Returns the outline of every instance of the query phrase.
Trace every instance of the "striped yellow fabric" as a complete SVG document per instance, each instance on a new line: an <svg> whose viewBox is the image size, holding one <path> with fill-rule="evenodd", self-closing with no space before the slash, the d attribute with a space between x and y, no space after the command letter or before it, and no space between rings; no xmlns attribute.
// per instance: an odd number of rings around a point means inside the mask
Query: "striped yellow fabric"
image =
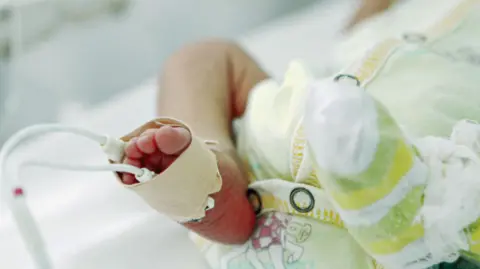
<svg viewBox="0 0 480 269"><path fill-rule="evenodd" d="M390 210L388 214L375 224L365 227L353 227L350 231L358 236L370 241L378 241L390 238L393 235L402 233L409 229L407 228L412 225L418 213L422 203L423 187L420 186L415 188L399 203Z"/></svg>
<svg viewBox="0 0 480 269"><path fill-rule="evenodd" d="M401 179L412 169L414 162L414 151L407 145L405 141L398 140L396 145L392 145L394 151L394 155L390 160L381 156L377 156L381 159L374 161L375 163L383 161L383 165L389 168L382 174L368 173L368 177L364 175L352 176L350 179L356 183L361 180L370 178L373 181L379 181L377 185L372 186L355 191L343 192L329 189L330 194L343 209L357 210L374 203L386 196L395 188ZM331 177L335 183L331 185L339 185L340 180L345 180L345 177L339 178Z"/></svg>
<svg viewBox="0 0 480 269"><path fill-rule="evenodd" d="M369 254L380 261L382 257L398 257L400 262L408 262L408 258L400 255L402 250L423 238L424 230L422 222L416 219L423 204L424 186L419 185L410 189L402 199L388 209L388 213L378 219L373 220L367 224L360 224L348 221L341 212L348 213L352 216L360 215L373 205L382 208L382 204L392 193L401 181L406 179L415 166L422 165L420 156L415 148L411 145L386 109L377 102L376 109L378 116L378 129L380 140L376 148L376 154L368 167L359 173L347 175L338 175L317 166L317 177L341 210L340 213L348 230ZM346 69L344 73L353 75L358 79L363 87L368 91L369 85L375 81L375 77L382 73L382 68L389 69L389 57L404 46L401 40L390 39L382 43L373 50L366 58ZM438 24L425 34L428 41L424 46L434 46L451 31L463 26L462 23L470 17L478 16L480 8L480 0L466 0L443 21ZM464 254L472 259L480 261L480 219L465 230L470 240L470 252ZM478 44L474 38L479 35L471 35L471 42L466 44ZM368 218L368 214L361 216ZM470 37L461 37L466 40Z"/></svg>
<svg viewBox="0 0 480 269"><path fill-rule="evenodd" d="M415 166L422 165L416 150L407 140L387 110L377 102L376 107L378 122L379 141L377 147L377 152L370 164L362 173L338 176L322 168L317 166L317 170L324 186L337 205L344 210L360 211L375 203L382 203L381 200L390 196L393 189L397 187L400 181L405 179ZM372 225L354 226L345 223L351 233L369 253L382 255L395 253L414 241L420 239L423 235L422 223L414 224L414 219L422 205L424 184L414 188L397 204L390 208L388 213L379 221L371 221ZM424 176L422 173L414 176Z"/></svg>
<svg viewBox="0 0 480 269"><path fill-rule="evenodd" d="M328 192L342 209L349 210L357 210L369 205L388 195L413 167L416 154L414 147L406 140L401 131L389 113L382 105L377 102L376 107L378 122L378 131L380 139L378 145L371 145L376 147L376 153L370 165L361 173L348 175L336 175L319 167L317 171L324 184L328 186Z"/></svg>

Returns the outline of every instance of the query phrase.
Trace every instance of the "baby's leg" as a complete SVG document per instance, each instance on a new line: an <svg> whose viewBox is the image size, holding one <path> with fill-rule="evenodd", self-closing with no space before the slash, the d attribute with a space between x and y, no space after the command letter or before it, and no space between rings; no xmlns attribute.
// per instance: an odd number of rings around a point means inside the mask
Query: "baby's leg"
<svg viewBox="0 0 480 269"><path fill-rule="evenodd" d="M218 193L211 195L215 200L215 207L211 210L207 211L206 216L201 222L195 223L187 223L185 226L206 237L212 240L224 243L242 243L247 240L255 224L255 215L251 206L246 196L246 186L242 179L243 175L235 162L226 154L219 152L215 152L218 161L219 169L223 181L222 188ZM156 129L148 129L139 136L129 141L125 150L126 156L123 162L138 167L145 167L156 173L161 173L169 167L182 153L189 145L192 138L190 132L186 129L182 127L173 127L166 125ZM137 182L133 176L129 174L123 174L122 179L125 184L135 184Z"/></svg>

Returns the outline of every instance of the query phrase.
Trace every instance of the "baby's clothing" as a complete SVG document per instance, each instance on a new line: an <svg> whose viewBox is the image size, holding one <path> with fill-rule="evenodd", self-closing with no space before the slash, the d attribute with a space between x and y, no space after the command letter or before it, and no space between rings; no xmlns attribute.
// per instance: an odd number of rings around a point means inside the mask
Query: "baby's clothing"
<svg viewBox="0 0 480 269"><path fill-rule="evenodd" d="M370 106L372 115L364 121L372 126L373 133L358 133L359 141L366 144L356 152L359 162L349 162L355 158L347 156L342 164L336 161L342 152L335 153L328 150L347 148L350 140L330 144L327 135L334 129L321 129L325 134L323 144L313 139L307 144L305 121L309 115L305 115L305 107L313 95L308 89L315 79L300 62L292 62L281 85L271 79L257 85L250 94L248 107L244 118L238 122L238 151L250 170L252 181L250 195L258 206L258 227L251 239L242 246L226 246L214 243L192 234L192 238L204 253L211 266L216 269L258 268L316 268L341 269L350 268L367 269L382 268L381 262L391 268L425 268L431 266L442 269L450 265L435 265L430 258L429 249L425 247L423 239L425 232L421 222L416 219L422 207L429 169L417 147L409 137L448 136L457 122L463 119L480 121L480 27L480 1L468 0L463 2L443 20L421 34L408 34L402 39L389 39L377 45L364 57L335 75L340 79L350 79L361 86L369 95L360 103L362 108ZM469 244L465 257L474 261L480 254L479 231L474 223L468 227ZM463 267L464 260L457 262L457 268ZM347 115L355 121L357 115ZM331 115L343 112L334 110ZM312 111L317 108L311 103Z"/></svg>
<svg viewBox="0 0 480 269"><path fill-rule="evenodd" d="M326 196L323 190L307 185L302 185L280 179L272 179L253 183L251 187L252 191L250 195L251 199L257 199L260 210L257 222L257 228L249 241L242 246L227 246L214 243L199 237L192 233L191 237L205 255L212 268L233 269L253 268L255 269L280 268L376 268L375 263L359 246L343 227L343 223Z"/></svg>

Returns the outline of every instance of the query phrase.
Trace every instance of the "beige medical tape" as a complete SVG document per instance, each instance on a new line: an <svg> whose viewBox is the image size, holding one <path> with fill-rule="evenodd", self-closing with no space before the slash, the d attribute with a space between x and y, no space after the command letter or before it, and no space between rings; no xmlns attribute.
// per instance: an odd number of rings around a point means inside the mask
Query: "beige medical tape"
<svg viewBox="0 0 480 269"><path fill-rule="evenodd" d="M169 118L159 118L148 122L120 139L126 142L139 135L148 129L155 129L167 125L175 127L184 127L192 134L192 141L186 150L165 170L148 182L129 185L123 184L118 174L116 174L122 184L133 191L155 210L179 222L183 222L204 218L207 205L207 200L211 194L220 191L222 184L222 180L218 170L216 155L212 152L207 142L195 136L190 128L185 124L177 120Z"/></svg>

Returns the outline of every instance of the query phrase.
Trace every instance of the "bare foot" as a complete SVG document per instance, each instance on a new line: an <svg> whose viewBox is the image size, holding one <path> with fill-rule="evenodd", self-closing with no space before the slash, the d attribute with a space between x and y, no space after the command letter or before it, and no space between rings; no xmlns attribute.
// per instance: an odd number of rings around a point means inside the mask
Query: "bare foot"
<svg viewBox="0 0 480 269"><path fill-rule="evenodd" d="M223 183L220 192L212 195L215 201L215 207L211 210L207 211L206 216L201 222L195 223L185 223L186 227L205 237L218 242L229 244L240 244L245 242L250 236L254 229L256 217L252 207L249 202L246 193L248 185L245 174L231 155L230 153L215 152L218 162L219 169ZM141 168L145 167L156 173L160 173L169 167L176 159L188 146L191 140L191 134L187 129L180 127L163 126L157 129L151 129L147 130L138 137L132 139L128 144L125 150L126 158L123 162ZM121 178L125 184L135 184L137 182L133 175L129 174L123 174Z"/></svg>

